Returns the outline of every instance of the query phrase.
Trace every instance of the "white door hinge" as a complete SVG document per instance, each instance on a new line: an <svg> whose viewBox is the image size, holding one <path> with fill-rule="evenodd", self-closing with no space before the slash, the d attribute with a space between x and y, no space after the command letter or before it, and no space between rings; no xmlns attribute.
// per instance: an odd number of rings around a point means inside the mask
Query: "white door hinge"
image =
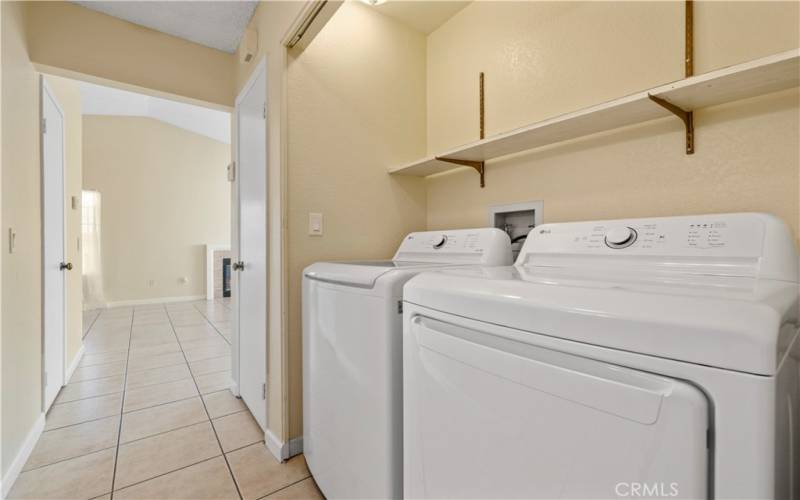
<svg viewBox="0 0 800 500"><path fill-rule="evenodd" d="M262 384L262 399L265 400L266 400L266 383Z"/></svg>
<svg viewBox="0 0 800 500"><path fill-rule="evenodd" d="M266 119L267 117L267 107L266 103L264 103L263 108L263 118Z"/></svg>
<svg viewBox="0 0 800 500"><path fill-rule="evenodd" d="M42 133L46 133L47 131L47 123L46 118L42 118Z"/></svg>
<svg viewBox="0 0 800 500"><path fill-rule="evenodd" d="M235 181L236 173L235 171L236 167L236 162L231 162L227 167L227 178L229 182L233 182Z"/></svg>

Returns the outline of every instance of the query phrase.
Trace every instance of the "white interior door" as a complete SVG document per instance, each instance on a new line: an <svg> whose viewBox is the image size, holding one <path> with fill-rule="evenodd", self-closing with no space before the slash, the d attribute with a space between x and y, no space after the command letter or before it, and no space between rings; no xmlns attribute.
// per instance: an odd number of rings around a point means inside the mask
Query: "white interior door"
<svg viewBox="0 0 800 500"><path fill-rule="evenodd" d="M42 164L43 272L43 362L44 411L50 408L65 380L65 273L71 265L65 264L65 167L64 116L61 108L45 81L41 78L41 97L42 131L41 144Z"/></svg>
<svg viewBox="0 0 800 500"><path fill-rule="evenodd" d="M240 395L261 427L266 431L267 320L267 161L266 122L266 65L263 61L256 69L249 83L242 91L236 103L237 156L238 216L238 295L235 302L238 308L237 332L235 338L238 342L238 387Z"/></svg>

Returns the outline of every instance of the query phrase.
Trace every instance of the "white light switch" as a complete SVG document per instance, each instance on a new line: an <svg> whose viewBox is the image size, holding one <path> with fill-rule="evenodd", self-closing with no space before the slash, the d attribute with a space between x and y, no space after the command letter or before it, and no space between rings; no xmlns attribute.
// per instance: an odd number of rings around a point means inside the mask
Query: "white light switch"
<svg viewBox="0 0 800 500"><path fill-rule="evenodd" d="M309 213L309 227L308 231L309 235L318 236L323 235L323 217L321 213Z"/></svg>

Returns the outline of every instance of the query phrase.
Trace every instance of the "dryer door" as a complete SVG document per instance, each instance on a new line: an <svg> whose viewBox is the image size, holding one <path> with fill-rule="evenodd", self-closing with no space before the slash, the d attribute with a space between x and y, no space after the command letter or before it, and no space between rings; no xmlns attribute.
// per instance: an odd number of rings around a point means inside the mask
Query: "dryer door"
<svg viewBox="0 0 800 500"><path fill-rule="evenodd" d="M708 465L707 434L710 407L703 393L688 383L535 346L537 335L472 321L407 305L404 339L404 494L410 498L603 498L636 497L707 498Z"/></svg>

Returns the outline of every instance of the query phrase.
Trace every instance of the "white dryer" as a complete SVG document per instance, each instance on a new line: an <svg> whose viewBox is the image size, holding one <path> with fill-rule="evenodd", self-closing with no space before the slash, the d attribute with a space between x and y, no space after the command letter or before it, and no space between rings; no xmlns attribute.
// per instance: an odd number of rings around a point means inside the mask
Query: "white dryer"
<svg viewBox="0 0 800 500"><path fill-rule="evenodd" d="M420 271L449 266L482 265L511 265L510 241L507 234L497 228L411 233L403 240L392 260L369 262L323 262L314 264L305 269L303 283L303 445L306 461L319 487L328 498L401 498L402 492L402 286Z"/></svg>
<svg viewBox="0 0 800 500"><path fill-rule="evenodd" d="M409 498L800 498L800 342L798 338L798 258L790 233L780 220L765 214L728 214L542 225L531 232L514 267L423 272L408 282L404 290L404 494Z"/></svg>

